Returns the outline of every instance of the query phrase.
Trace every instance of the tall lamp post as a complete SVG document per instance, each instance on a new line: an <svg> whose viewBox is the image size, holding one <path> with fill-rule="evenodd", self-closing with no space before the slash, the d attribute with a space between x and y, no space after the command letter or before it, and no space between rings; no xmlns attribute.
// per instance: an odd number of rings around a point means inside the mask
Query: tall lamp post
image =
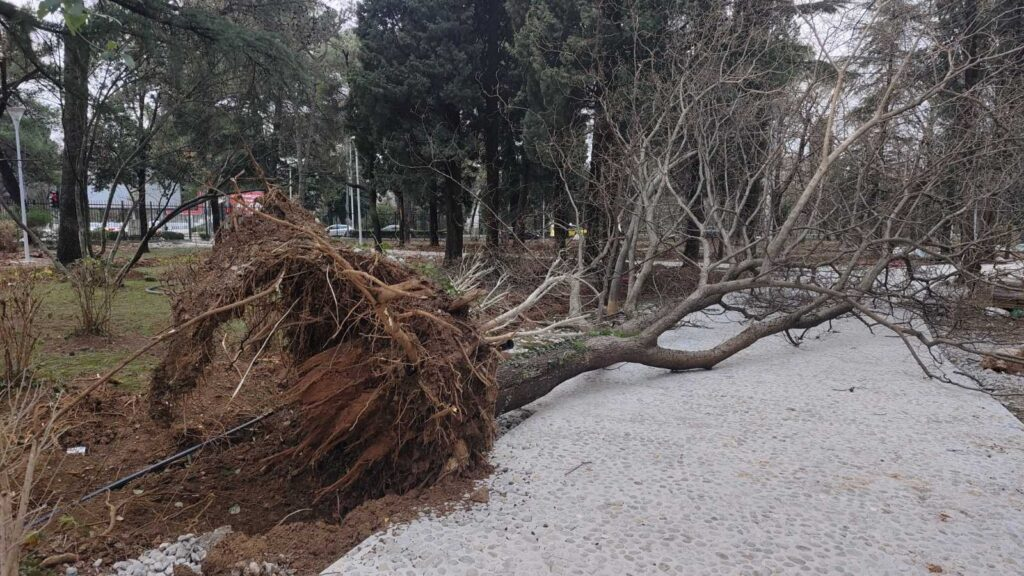
<svg viewBox="0 0 1024 576"><path fill-rule="evenodd" d="M21 219L23 228L22 233L24 252L24 258L26 262L30 260L29 241L27 230L26 196L23 172L23 162L20 147L20 122L26 110L24 106L10 106L7 109L13 123L15 133L16 147L16 156L18 168L19 191L21 212Z"/></svg>

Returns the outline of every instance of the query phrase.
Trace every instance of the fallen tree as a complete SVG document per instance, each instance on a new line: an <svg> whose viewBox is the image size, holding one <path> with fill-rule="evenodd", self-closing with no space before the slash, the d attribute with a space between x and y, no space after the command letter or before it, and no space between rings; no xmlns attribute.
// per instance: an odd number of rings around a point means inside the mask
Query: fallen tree
<svg viewBox="0 0 1024 576"><path fill-rule="evenodd" d="M241 345L259 355L278 334L298 372L290 401L302 410L301 434L287 455L337 465L338 479L328 487L371 496L421 485L481 463L492 439L494 415L526 405L574 376L627 361L675 371L710 369L762 339L782 333L799 346L800 332L848 313L926 347L948 344L977 352L971 345L929 332L920 322L938 298L970 298L972 290L950 289L950 282L976 284L978 257L1021 228L1024 215L1014 200L1024 155L1012 155L995 171L990 157L1003 151L954 142L934 147L931 141L948 126L928 111L967 70L980 65L995 67L1024 47L994 47L965 59L958 56L963 37L914 45L884 69L860 69L857 58L837 60L801 80L802 90L755 91L741 95L775 111L771 123L754 122L735 104L733 86L752 81L751 62L732 60L709 48L746 39L711 27L708 34L658 56L659 66L638 66L635 98L602 102L604 111L616 118L605 155L604 178L588 188L609 191L612 221L601 227L604 237L577 234L575 254L563 253L564 273L549 272L541 286L567 281L572 287L570 311L583 310L582 286L596 287L589 305L593 319L619 310L617 286L625 277L627 320L549 351L501 363L481 329L512 326L525 307L515 306L495 319L470 319L468 304L385 258L333 246L311 216L277 194L269 195L264 209L237 219L219 236L212 255L196 269L174 301L175 322L188 327L171 336L166 357L154 374L151 395L154 416L168 418L178 397L196 385L211 360L215 330L229 320L245 317L248 331ZM743 329L706 350L677 350L659 346L659 338L690 316L715 308L738 311L748 319ZM693 291L646 314L639 311L641 289L656 263L681 240L686 246L680 265L694 268L698 281ZM960 180L988 179L969 193L950 196L947 163L961 166ZM732 148L762 145L776 152L751 154L746 163L730 161ZM912 34L918 24L908 14L893 34ZM572 182L585 177L558 167L571 198ZM870 87L870 106L845 112ZM969 237L963 223L972 215L981 223ZM930 258L928 267L911 266L911 254ZM914 76L926 62L940 73ZM749 142L750 125L765 133ZM865 181L886 182L884 191Z"/></svg>

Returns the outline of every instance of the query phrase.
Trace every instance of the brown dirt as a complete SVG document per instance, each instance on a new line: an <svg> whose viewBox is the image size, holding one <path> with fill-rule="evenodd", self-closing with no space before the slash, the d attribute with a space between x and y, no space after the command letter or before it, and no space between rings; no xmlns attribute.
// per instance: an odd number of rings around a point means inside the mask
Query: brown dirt
<svg viewBox="0 0 1024 576"><path fill-rule="evenodd" d="M287 412L280 413L231 440L208 447L186 460L83 504L70 504L85 494L199 442L209 439L275 405L275 399L286 385L286 378L269 358L259 364L250 393L231 402L228 398L238 375L224 364L211 371L210 385L185 399L183 416L169 425L149 419L143 397L109 387L95 393L67 417L71 425L60 437L59 449L48 457L41 477L46 478L44 500L58 503L59 510L47 526L46 545L54 551L73 551L88 557L122 558L131 556L159 541L187 532L203 531L225 524L258 531L266 521L257 512L286 514L294 503L308 497L315 486L290 481L288 475L264 469L259 461L282 450L284 436L293 425ZM68 455L63 452L69 446L86 446L85 456ZM231 515L228 508L239 503L246 513ZM117 510L111 527L110 505Z"/></svg>
<svg viewBox="0 0 1024 576"><path fill-rule="evenodd" d="M251 561L266 562L287 566L301 575L318 573L372 534L386 529L392 524L410 521L427 509L443 514L472 504L471 492L475 479L484 477L489 471L483 466L470 477L449 478L425 490L414 490L402 495L390 495L366 502L352 510L338 523L328 523L318 520L286 523L275 526L264 533L255 535L234 532L217 545L203 564L204 574L215 575L230 574L232 568Z"/></svg>
<svg viewBox="0 0 1024 576"><path fill-rule="evenodd" d="M420 508L448 509L470 492L473 480L487 474L486 466L448 477L430 489L410 491L404 495L389 494L355 508L339 496L317 499L318 492L333 479L333 470L320 466L311 467L287 460L273 465L272 459L293 445L300 416L295 408L286 408L237 436L209 446L188 459L80 505L68 505L81 496L178 451L212 437L279 404L295 376L273 354L258 362L244 395L229 400L239 376L222 357L206 373L205 382L182 400L180 416L169 426L149 418L144 397L109 387L91 397L68 418L74 425L60 436L60 449L49 456L42 476L47 480L40 501L57 502L59 510L45 528L41 546L33 552L39 557L68 552L79 554L79 573L93 573L92 562L103 557L106 567L184 533L203 533L228 524L236 532L222 543L210 560L213 574L242 560L265 560L296 569L298 574L314 574L377 529L414 517ZM85 456L64 455L64 448L81 445L89 449Z"/></svg>

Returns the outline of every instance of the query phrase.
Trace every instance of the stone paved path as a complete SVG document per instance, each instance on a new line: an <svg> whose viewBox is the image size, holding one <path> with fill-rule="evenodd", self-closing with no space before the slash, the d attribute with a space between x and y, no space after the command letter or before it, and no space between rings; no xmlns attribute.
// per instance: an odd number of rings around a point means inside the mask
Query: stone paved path
<svg viewBox="0 0 1024 576"><path fill-rule="evenodd" d="M631 364L582 376L531 406L537 413L498 440L492 460L497 469L489 481L490 501L443 518L425 517L370 538L330 567L324 574L506 575L789 574L913 575L917 574L1024 575L1024 427L992 398L925 379L897 338L871 334L851 320L795 349L780 337L765 341L709 372L674 374ZM699 320L708 328L688 328L665 337L663 344L690 348L712 344L736 326L720 318Z"/></svg>

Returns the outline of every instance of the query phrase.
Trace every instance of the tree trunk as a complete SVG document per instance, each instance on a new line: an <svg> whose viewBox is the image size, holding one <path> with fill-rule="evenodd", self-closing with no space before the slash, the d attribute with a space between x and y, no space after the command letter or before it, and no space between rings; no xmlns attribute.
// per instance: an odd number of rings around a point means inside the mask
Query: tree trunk
<svg viewBox="0 0 1024 576"><path fill-rule="evenodd" d="M490 126L485 129L484 144L484 166L486 172L485 189L479 208L482 212L481 219L484 229L486 245L495 248L499 242L499 224L500 220L498 213L501 202L500 197L500 176L498 162L498 138L496 129Z"/></svg>
<svg viewBox="0 0 1024 576"><path fill-rule="evenodd" d="M576 376L623 362L631 362L674 371L709 369L756 343L760 339L788 330L810 328L849 312L854 307L847 302L808 310L802 310L767 320L752 322L737 334L725 338L713 348L692 351L663 348L656 341L661 334L671 329L689 314L708 308L721 300L722 295L712 286L697 290L684 300L664 306L649 317L640 319L623 327L627 332L647 323L646 328L631 336L595 336L566 343L534 356L510 359L500 365L497 373L498 393L496 411L498 415L520 408L544 396L560 384Z"/></svg>
<svg viewBox="0 0 1024 576"><path fill-rule="evenodd" d="M147 180L148 146L147 137L145 133L145 91L141 90L139 98L139 136L140 140L139 163L137 170L137 178L139 199L138 212L141 244L139 249L144 252L149 252L148 243L145 239L150 225L146 210L147 195L146 190Z"/></svg>
<svg viewBox="0 0 1024 576"><path fill-rule="evenodd" d="M279 166L282 155L283 140L281 136L282 118L283 117L282 110L283 105L281 96L277 95L274 99L273 106L274 110L272 115L271 128L271 134L269 150L270 157L267 161L264 167L270 177L275 178L278 176Z"/></svg>
<svg viewBox="0 0 1024 576"><path fill-rule="evenodd" d="M444 187L446 218L445 263L452 263L460 259L463 254L463 230L464 224L461 179L461 164L457 161L450 161Z"/></svg>
<svg viewBox="0 0 1024 576"><path fill-rule="evenodd" d="M383 247L381 241L382 234L377 202L377 196L376 189L369 186L365 188L367 199L367 214L370 220L372 238L375 250L379 252L383 251Z"/></svg>
<svg viewBox="0 0 1024 576"><path fill-rule="evenodd" d="M15 171L16 160L13 160L14 164L5 157L0 150L0 180L3 184L5 189L13 202L16 204L20 202L20 194L19 185Z"/></svg>
<svg viewBox="0 0 1024 576"><path fill-rule="evenodd" d="M63 264L68 264L83 257L88 252L88 208L87 201L83 206L82 197L86 195L86 136L88 117L89 44L83 36L77 34L66 36L64 43L64 70L63 74L64 104L62 108L62 121L64 148L62 156L62 172L59 199L59 216L57 258ZM83 218L85 223L83 231L82 226Z"/></svg>
<svg viewBox="0 0 1024 576"><path fill-rule="evenodd" d="M689 184L692 189L692 196L691 209L697 220L690 218L686 218L685 237L683 248L683 256L692 262L696 263L700 257L701 242L700 237L700 229L698 225L698 220L703 218L700 184L700 162L697 158L691 161L689 169Z"/></svg>
<svg viewBox="0 0 1024 576"><path fill-rule="evenodd" d="M408 234L407 213L406 209L405 194L399 191L395 192L398 223L398 244L403 247L407 244Z"/></svg>
<svg viewBox="0 0 1024 576"><path fill-rule="evenodd" d="M215 239L216 234L220 228L221 219L219 198L212 198L209 202L209 208L211 219L212 231Z"/></svg>
<svg viewBox="0 0 1024 576"><path fill-rule="evenodd" d="M474 12L478 36L483 44L479 63L481 94L483 101L482 125L483 155L482 159L485 172L485 187L480 208L487 246L494 247L498 245L501 219L499 215L502 203L500 173L500 147L503 118L500 113L500 88L502 47L506 41L507 23L505 4L502 0L477 0Z"/></svg>
<svg viewBox="0 0 1024 576"><path fill-rule="evenodd" d="M439 224L437 188L435 179L429 190L429 205L428 222L430 246L439 246Z"/></svg>
<svg viewBox="0 0 1024 576"><path fill-rule="evenodd" d="M554 233L558 246L559 250L564 250L568 236L568 226L570 223L567 217L568 209L568 200L557 202L553 212L553 217Z"/></svg>

